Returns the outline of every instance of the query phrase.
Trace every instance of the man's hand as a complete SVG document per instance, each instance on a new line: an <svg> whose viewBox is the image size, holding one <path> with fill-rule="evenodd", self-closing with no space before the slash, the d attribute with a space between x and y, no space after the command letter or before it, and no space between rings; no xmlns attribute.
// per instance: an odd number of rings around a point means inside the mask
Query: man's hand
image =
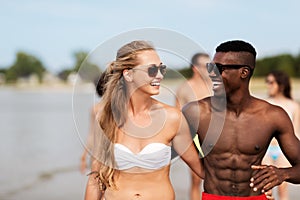
<svg viewBox="0 0 300 200"><path fill-rule="evenodd" d="M251 168L254 170L259 170L258 173L253 176L250 180L250 187L252 187L254 191L261 190L262 193L266 193L265 192L270 190L274 187L281 184L284 180L284 177L282 173L282 170L274 166L265 165L261 165L257 166L256 165L252 165Z"/></svg>

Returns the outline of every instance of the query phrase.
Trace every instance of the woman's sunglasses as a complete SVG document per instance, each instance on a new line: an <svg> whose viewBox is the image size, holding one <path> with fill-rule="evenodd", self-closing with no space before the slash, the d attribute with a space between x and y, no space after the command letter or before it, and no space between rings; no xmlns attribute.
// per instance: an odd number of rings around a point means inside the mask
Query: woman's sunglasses
<svg viewBox="0 0 300 200"><path fill-rule="evenodd" d="M266 79L265 81L267 83L265 84L272 85L276 83L276 81Z"/></svg>
<svg viewBox="0 0 300 200"><path fill-rule="evenodd" d="M148 76L153 78L157 76L158 72L159 69L161 71L159 72L163 75L165 75L167 71L167 66L162 64L157 66L158 65L153 64L145 66L147 67L147 69L143 69L135 67L136 68L131 68L129 69L138 70L147 70L148 74Z"/></svg>

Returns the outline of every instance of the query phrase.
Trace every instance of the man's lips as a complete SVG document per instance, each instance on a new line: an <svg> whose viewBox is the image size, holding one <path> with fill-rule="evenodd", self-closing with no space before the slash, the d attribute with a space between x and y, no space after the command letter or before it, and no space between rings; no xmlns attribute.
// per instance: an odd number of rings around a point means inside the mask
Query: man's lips
<svg viewBox="0 0 300 200"><path fill-rule="evenodd" d="M215 89L221 86L222 84L223 86L223 82L219 80L212 80L213 89Z"/></svg>

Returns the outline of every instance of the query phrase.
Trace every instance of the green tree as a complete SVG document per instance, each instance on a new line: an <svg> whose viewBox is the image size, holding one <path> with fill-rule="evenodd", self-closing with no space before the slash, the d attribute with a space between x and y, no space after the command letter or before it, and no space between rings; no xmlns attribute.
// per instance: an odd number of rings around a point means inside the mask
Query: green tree
<svg viewBox="0 0 300 200"><path fill-rule="evenodd" d="M187 79L191 77L192 75L192 71L190 67L184 67L186 68L176 69L167 68L167 72L165 76L164 75L164 79L181 79L183 77Z"/></svg>
<svg viewBox="0 0 300 200"><path fill-rule="evenodd" d="M73 71L78 72L78 73L82 80L89 81L95 82L93 81L97 78L99 78L101 72L98 66L94 64L89 61L88 53L84 51L78 51L74 53L75 63L73 69Z"/></svg>
<svg viewBox="0 0 300 200"><path fill-rule="evenodd" d="M80 68L80 67L86 58L87 58L88 54L87 52L83 51L76 51L73 55L73 56L75 59L75 65L74 63L73 69L74 71L78 71Z"/></svg>
<svg viewBox="0 0 300 200"><path fill-rule="evenodd" d="M60 79L66 81L68 77L74 70L70 69L64 69L60 71L57 75Z"/></svg>
<svg viewBox="0 0 300 200"><path fill-rule="evenodd" d="M297 77L300 77L300 52L295 58L295 73Z"/></svg>
<svg viewBox="0 0 300 200"><path fill-rule="evenodd" d="M278 64L277 66L277 70L285 71L288 75L293 77L294 75L295 77L295 60L293 56L288 54L282 54L284 55L280 55L276 58L278 59L277 64Z"/></svg>
<svg viewBox="0 0 300 200"><path fill-rule="evenodd" d="M6 68L0 68L0 73L6 74L7 70Z"/></svg>
<svg viewBox="0 0 300 200"><path fill-rule="evenodd" d="M77 72L82 80L87 81L94 82L94 80L100 76L101 72L98 66L90 62L88 58L88 53L84 51L76 51L73 55L75 61L73 66L69 68L64 69L58 73L58 77L65 81L66 81L69 74L73 72Z"/></svg>
<svg viewBox="0 0 300 200"><path fill-rule="evenodd" d="M280 70L285 71L288 75L293 76L297 75L296 74L295 62L295 58L292 55L288 54L280 54L282 55L270 56L272 57L267 57L260 59L258 59L256 63L256 67L254 73L255 76L265 76L271 71L276 70Z"/></svg>
<svg viewBox="0 0 300 200"><path fill-rule="evenodd" d="M41 82L44 71L45 73L45 68L40 60L32 55L28 54L24 52L18 52L16 56L16 59L14 63L6 72L6 80L9 82L14 82L20 77L28 77L32 74L36 74Z"/></svg>
<svg viewBox="0 0 300 200"><path fill-rule="evenodd" d="M193 74L193 72L191 68L192 67L185 67L187 68L180 69L179 72L181 74L187 79L191 78Z"/></svg>

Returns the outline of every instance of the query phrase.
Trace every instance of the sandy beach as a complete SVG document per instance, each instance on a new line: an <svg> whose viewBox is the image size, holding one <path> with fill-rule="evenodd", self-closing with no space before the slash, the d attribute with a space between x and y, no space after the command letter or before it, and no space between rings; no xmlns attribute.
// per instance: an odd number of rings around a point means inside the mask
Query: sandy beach
<svg viewBox="0 0 300 200"><path fill-rule="evenodd" d="M0 108L0 123L1 127L0 154L1 159L0 172L0 200L40 200L67 199L78 200L83 199L87 177L79 172L79 159L83 149L83 144L87 135L89 116L89 110L93 104L97 101L92 87L87 86L79 86L75 89L71 87L57 89L44 87L27 89L22 88L4 87L0 87L0 97L1 101ZM188 193L190 182L190 175L187 167L180 159L172 162L171 171L171 178L176 194L176 199L181 200L188 200ZM182 81L169 80L164 82L162 89L162 93L157 98L169 104L174 104L174 94L177 87ZM256 79L251 82L250 89L253 95L262 98L266 98L266 92L264 79ZM289 185L291 200L297 200L300 196L300 185ZM300 80L293 80L293 96L300 103Z"/></svg>

